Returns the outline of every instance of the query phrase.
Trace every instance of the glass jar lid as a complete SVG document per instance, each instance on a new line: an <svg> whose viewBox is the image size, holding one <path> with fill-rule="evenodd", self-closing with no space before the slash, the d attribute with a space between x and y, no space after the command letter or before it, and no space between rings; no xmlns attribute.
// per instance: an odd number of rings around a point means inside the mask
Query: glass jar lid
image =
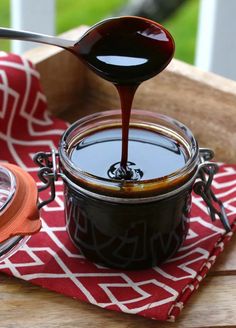
<svg viewBox="0 0 236 328"><path fill-rule="evenodd" d="M26 236L32 235L40 230L41 226L37 204L38 193L36 183L32 177L22 169L14 165L6 163L0 163L0 258L1 260L11 253L13 249L16 250L18 244L21 245Z"/></svg>

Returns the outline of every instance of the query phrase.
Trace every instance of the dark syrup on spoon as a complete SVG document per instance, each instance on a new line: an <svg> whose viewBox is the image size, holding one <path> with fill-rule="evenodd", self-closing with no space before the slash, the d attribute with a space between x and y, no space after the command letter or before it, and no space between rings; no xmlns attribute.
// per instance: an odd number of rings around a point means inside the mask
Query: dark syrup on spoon
<svg viewBox="0 0 236 328"><path fill-rule="evenodd" d="M120 97L122 116L122 147L120 164L115 166L115 171L113 162L108 171L108 177L118 179L135 180L142 177L142 167L138 168L139 176L131 164L129 166L128 157L129 123L132 104L135 93L140 83L154 76L162 71L168 64L173 57L174 49L174 42L169 32L160 25L149 20L137 17L131 17L127 16L107 20L98 24L86 33L79 42L74 45L70 50L84 62L92 70L98 75L114 84L118 91Z"/></svg>

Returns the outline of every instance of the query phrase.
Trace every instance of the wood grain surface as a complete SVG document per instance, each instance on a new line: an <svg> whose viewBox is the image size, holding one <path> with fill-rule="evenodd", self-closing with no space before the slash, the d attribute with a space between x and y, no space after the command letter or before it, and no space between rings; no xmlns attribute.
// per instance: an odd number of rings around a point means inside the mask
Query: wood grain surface
<svg viewBox="0 0 236 328"><path fill-rule="evenodd" d="M37 327L59 327L63 328L76 327L85 327L138 328L145 327L172 328L223 327L236 327L236 317L235 313L236 303L236 292L235 275L213 276L208 276L202 283L200 288L190 299L180 316L175 323L164 323L151 320L132 315L105 310L92 305L51 292L14 278L10 278L0 275L0 291L1 305L0 309L1 321L0 326L6 328L10 328L15 327L20 328Z"/></svg>
<svg viewBox="0 0 236 328"><path fill-rule="evenodd" d="M138 317L105 310L40 288L14 278L9 278L1 273L0 278L0 327L8 328L49 327L104 327L129 328L154 327L165 328L236 327L236 236L232 240L221 255L207 277L201 284L199 289L190 299L176 323L162 323ZM140 109L148 109L171 116L185 123L193 132L201 147L211 147L216 152L216 159L230 163L236 163L236 82L208 73L201 72L196 68L173 59L172 63L163 73L142 85L139 89L134 102L134 107ZM43 88L49 103L49 111L71 121L90 113L103 110L118 108L119 106L117 94L113 86L97 77L82 66L80 62L69 53L52 47L45 46L28 52L25 56L34 62L41 75ZM68 33L66 37L76 40L87 27L82 27Z"/></svg>

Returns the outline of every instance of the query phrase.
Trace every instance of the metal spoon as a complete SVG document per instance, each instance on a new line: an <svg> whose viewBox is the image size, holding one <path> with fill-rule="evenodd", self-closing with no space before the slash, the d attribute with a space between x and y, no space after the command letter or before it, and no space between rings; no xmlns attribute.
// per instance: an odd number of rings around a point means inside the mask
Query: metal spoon
<svg viewBox="0 0 236 328"><path fill-rule="evenodd" d="M74 46L75 42L77 42L78 41L73 41L60 38L47 35L25 31L17 30L9 28L0 28L0 38L7 39L12 39L26 41L31 41L39 43L47 44L56 46L61 47L65 49L67 49Z"/></svg>

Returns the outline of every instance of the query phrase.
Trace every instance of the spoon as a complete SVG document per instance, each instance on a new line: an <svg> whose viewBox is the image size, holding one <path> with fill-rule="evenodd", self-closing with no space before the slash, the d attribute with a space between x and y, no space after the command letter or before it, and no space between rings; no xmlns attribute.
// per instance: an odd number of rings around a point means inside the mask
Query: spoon
<svg viewBox="0 0 236 328"><path fill-rule="evenodd" d="M60 47L70 51L85 63L91 69L103 78L115 84L139 84L143 81L153 77L165 68L173 57L174 49L174 42L172 37L168 31L159 24L150 20L144 18L133 16L123 16L104 20L94 25L84 33L79 40L73 41L47 35L4 28L0 28L0 38L7 38L48 44Z"/></svg>
<svg viewBox="0 0 236 328"><path fill-rule="evenodd" d="M39 43L47 44L57 46L66 49L73 46L75 43L75 41L72 41L60 38L47 35L43 34L30 32L21 30L17 30L9 28L2 28L1 26L0 31L0 38L5 39L12 39L26 41L31 41Z"/></svg>

